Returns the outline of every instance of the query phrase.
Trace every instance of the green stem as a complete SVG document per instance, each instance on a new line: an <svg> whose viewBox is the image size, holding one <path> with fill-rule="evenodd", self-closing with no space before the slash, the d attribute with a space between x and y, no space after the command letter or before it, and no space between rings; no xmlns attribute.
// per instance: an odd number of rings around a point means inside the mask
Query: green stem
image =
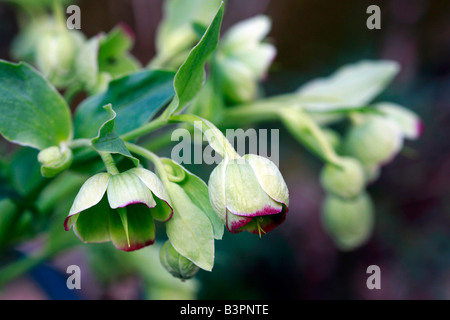
<svg viewBox="0 0 450 320"><path fill-rule="evenodd" d="M72 149L76 149L84 147L90 147L92 146L91 141L90 139L77 139L75 140L74 140L69 143L69 147Z"/></svg>
<svg viewBox="0 0 450 320"><path fill-rule="evenodd" d="M167 124L167 120L164 119L164 117L158 117L150 122L123 135L121 137L122 140L127 141L133 140L147 134L152 132L162 127Z"/></svg>
<svg viewBox="0 0 450 320"><path fill-rule="evenodd" d="M53 0L53 13L55 17L57 24L60 29L66 29L66 21L64 11L62 6L60 0Z"/></svg>
<svg viewBox="0 0 450 320"><path fill-rule="evenodd" d="M138 145L127 142L125 142L125 144L127 148L130 152L143 157L147 159L153 163L160 177L164 184L165 184L170 181L169 180L167 173L161 160L157 155L150 151Z"/></svg>
<svg viewBox="0 0 450 320"><path fill-rule="evenodd" d="M109 153L103 152L99 152L99 154L103 161L107 170L107 172L111 174L111 175L115 175L119 174L119 171L116 166L113 158L111 154Z"/></svg>
<svg viewBox="0 0 450 320"><path fill-rule="evenodd" d="M236 159L240 158L239 154L238 154L230 143L220 130L213 124L209 121L195 115L191 114L182 114L178 115L174 115L169 118L169 122L178 123L176 122L188 123L201 130L207 139L211 147L224 158L232 159Z"/></svg>

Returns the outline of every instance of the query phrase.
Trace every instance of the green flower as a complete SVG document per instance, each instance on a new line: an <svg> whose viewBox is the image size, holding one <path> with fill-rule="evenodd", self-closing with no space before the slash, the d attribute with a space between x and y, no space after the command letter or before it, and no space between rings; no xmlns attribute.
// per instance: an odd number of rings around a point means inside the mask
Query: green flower
<svg viewBox="0 0 450 320"><path fill-rule="evenodd" d="M222 161L212 172L208 183L210 200L215 212L230 232L235 233L246 231L257 234L267 233L283 222L288 211L289 197L287 186L279 170L274 163L267 159L256 155L249 154L242 158Z"/></svg>
<svg viewBox="0 0 450 320"><path fill-rule="evenodd" d="M84 242L95 242L93 243L112 241L117 248L124 251L132 251L153 244L155 240L155 232L154 219L161 221L168 221L172 217L173 209L166 191L158 177L148 170L141 168L135 168L116 175L101 173L95 175L86 181L76 197L69 214L64 223L67 232L73 225L75 234Z"/></svg>

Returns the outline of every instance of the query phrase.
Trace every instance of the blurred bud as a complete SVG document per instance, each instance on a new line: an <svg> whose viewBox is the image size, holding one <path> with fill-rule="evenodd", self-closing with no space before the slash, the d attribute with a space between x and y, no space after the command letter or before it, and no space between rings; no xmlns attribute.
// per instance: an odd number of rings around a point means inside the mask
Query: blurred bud
<svg viewBox="0 0 450 320"><path fill-rule="evenodd" d="M414 140L418 139L421 135L423 131L423 125L418 115L411 111L397 104L384 102L385 103L379 103L375 105L375 109L376 108L384 113L386 117L391 119L397 123L403 134L406 139Z"/></svg>
<svg viewBox="0 0 450 320"><path fill-rule="evenodd" d="M365 193L363 193L352 199L345 199L329 194L324 201L322 213L322 222L325 229L339 249L345 251L349 251L358 248L366 242L370 236L374 225L374 215L373 206L370 197Z"/></svg>
<svg viewBox="0 0 450 320"><path fill-rule="evenodd" d="M71 164L73 159L73 155L71 149L66 147L61 147L53 146L48 148L41 151L38 155L38 160L41 165L41 172L42 176L49 178L53 177L65 170L69 168Z"/></svg>
<svg viewBox="0 0 450 320"><path fill-rule="evenodd" d="M36 62L38 67L41 71L49 80L53 84L57 87L65 87L72 79L73 73L73 69L78 51L78 49L83 41L82 37L78 31L69 31L56 28L43 34L38 44Z"/></svg>
<svg viewBox="0 0 450 320"><path fill-rule="evenodd" d="M271 24L270 20L265 16L257 16L234 25L226 34L218 50L217 58L214 62L218 74L226 97L231 103L239 103L246 102L256 97L257 93L258 83L265 75L276 54L276 50L274 46L270 44L262 42L270 30Z"/></svg>
<svg viewBox="0 0 450 320"><path fill-rule="evenodd" d="M160 251L160 259L161 263L166 270L175 277L184 280L190 279L194 277L199 271L199 267L176 251L170 242L171 241L166 241L162 247Z"/></svg>
<svg viewBox="0 0 450 320"><path fill-rule="evenodd" d="M288 211L289 199L288 189L284 180L276 165L267 159L253 154L249 154L239 159L223 161L213 170L209 180L209 193L212 206L228 230L233 233L245 231L261 235L270 231L283 222Z"/></svg>
<svg viewBox="0 0 450 320"><path fill-rule="evenodd" d="M351 128L347 135L345 143L345 148L347 153L361 161L364 166L371 166L377 164L383 164L392 160L400 150L403 144L403 135L397 124L391 119L382 116L378 116L371 115L363 119L362 122L357 124Z"/></svg>
<svg viewBox="0 0 450 320"><path fill-rule="evenodd" d="M333 164L326 164L321 173L321 183L324 189L334 194L344 198L351 198L356 196L365 188L365 175L362 166L357 159L346 157L340 159L338 166Z"/></svg>
<svg viewBox="0 0 450 320"><path fill-rule="evenodd" d="M367 183L368 184L373 182L379 178L381 171L381 169L379 165L375 164L373 165L368 165L363 167L364 172L366 181Z"/></svg>

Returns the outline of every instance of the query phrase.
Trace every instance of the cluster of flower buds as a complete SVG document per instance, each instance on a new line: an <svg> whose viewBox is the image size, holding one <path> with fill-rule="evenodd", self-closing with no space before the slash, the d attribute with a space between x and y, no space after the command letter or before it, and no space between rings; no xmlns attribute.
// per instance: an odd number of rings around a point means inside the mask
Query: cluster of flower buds
<svg viewBox="0 0 450 320"><path fill-rule="evenodd" d="M352 250L364 244L369 237L373 227L374 212L370 197L365 191L366 186L377 178L381 167L392 160L401 150L405 139L417 139L422 131L422 125L420 119L412 112L400 106L390 103L381 103L374 106L376 113L360 114L353 115L354 124L350 129L342 143L342 153L346 154L339 159L338 163L331 163L326 165L321 172L321 183L327 194L323 206L322 214L324 227L336 244L342 250Z"/></svg>

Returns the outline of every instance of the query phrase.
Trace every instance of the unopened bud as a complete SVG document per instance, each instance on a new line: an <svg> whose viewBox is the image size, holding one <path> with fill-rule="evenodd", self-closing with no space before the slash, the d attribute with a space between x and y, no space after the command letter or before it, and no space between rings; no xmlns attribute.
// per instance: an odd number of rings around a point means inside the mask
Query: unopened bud
<svg viewBox="0 0 450 320"><path fill-rule="evenodd" d="M73 155L70 148L64 147L60 148L56 146L53 146L48 148L41 151L38 155L38 160L41 164L41 172L42 176L49 178L53 177L70 167L73 159Z"/></svg>
<svg viewBox="0 0 450 320"><path fill-rule="evenodd" d="M171 241L167 241L162 247L160 253L160 260L164 268L171 274L175 277L185 280L193 278L197 273L199 271L199 267L176 251L170 242Z"/></svg>

